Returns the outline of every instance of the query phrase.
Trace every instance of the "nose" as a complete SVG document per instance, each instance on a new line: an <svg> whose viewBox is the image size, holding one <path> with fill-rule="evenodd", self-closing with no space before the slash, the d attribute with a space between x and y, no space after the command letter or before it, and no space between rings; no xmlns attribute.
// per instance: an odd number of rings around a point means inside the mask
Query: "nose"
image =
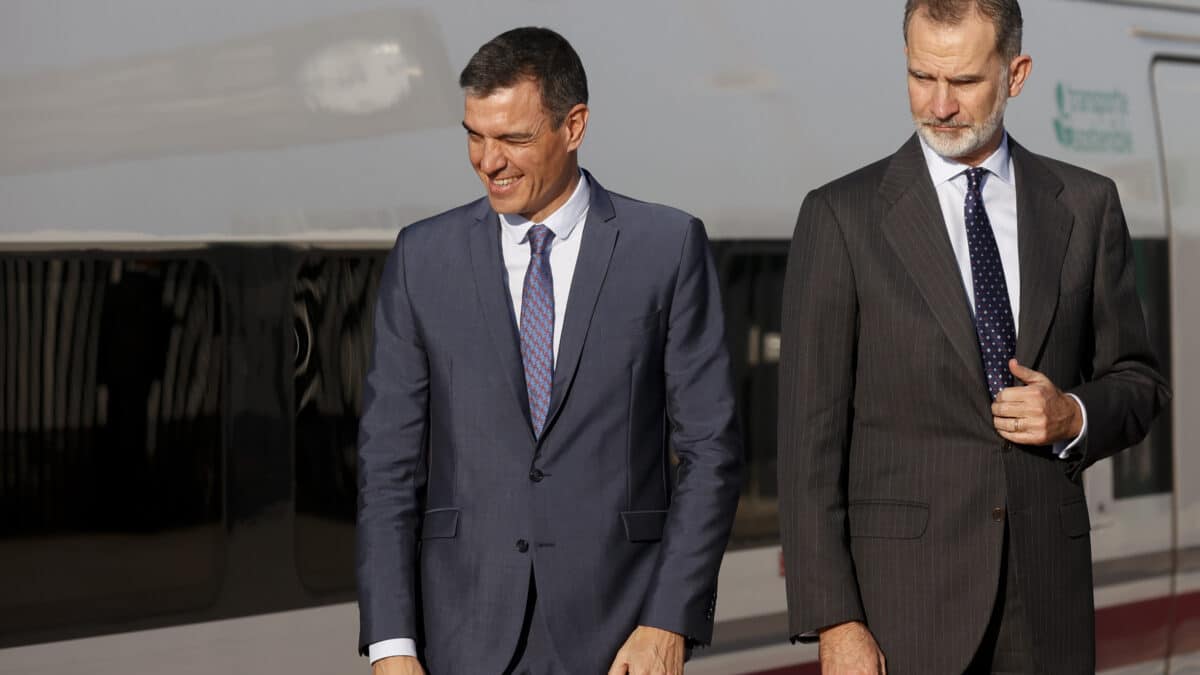
<svg viewBox="0 0 1200 675"><path fill-rule="evenodd" d="M932 114L939 120L948 120L954 117L959 111L959 105L950 87L947 83L939 83L935 89L931 110Z"/></svg>
<svg viewBox="0 0 1200 675"><path fill-rule="evenodd" d="M493 175L504 169L506 165L506 158L500 143L492 139L485 139L483 143L482 153L480 159L480 170L486 174Z"/></svg>

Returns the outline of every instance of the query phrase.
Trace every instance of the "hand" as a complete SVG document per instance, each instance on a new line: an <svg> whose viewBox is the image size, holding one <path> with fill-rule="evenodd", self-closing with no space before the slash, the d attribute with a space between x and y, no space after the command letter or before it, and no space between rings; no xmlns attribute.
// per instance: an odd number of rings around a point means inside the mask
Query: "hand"
<svg viewBox="0 0 1200 675"><path fill-rule="evenodd" d="M1009 367L1015 378L1026 385L1005 388L997 396L992 405L993 424L1000 436L1014 443L1043 446L1074 439L1082 430L1082 413L1076 401L1062 392L1043 374L1020 365L1015 359L1010 359Z"/></svg>
<svg viewBox="0 0 1200 675"><path fill-rule="evenodd" d="M417 658L409 656L396 656L381 659L375 662L372 667L372 675L426 675Z"/></svg>
<svg viewBox="0 0 1200 675"><path fill-rule="evenodd" d="M685 645L683 636L673 632L646 626L638 626L618 652L607 675L682 675Z"/></svg>
<svg viewBox="0 0 1200 675"><path fill-rule="evenodd" d="M820 631L819 654L822 675L886 675L886 660L874 638L865 624L856 620L836 625Z"/></svg>

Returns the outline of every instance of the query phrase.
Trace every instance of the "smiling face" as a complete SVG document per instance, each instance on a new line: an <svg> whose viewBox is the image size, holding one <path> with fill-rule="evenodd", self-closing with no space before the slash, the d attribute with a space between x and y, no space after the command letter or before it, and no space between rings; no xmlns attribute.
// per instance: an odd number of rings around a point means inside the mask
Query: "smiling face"
<svg viewBox="0 0 1200 675"><path fill-rule="evenodd" d="M541 222L567 201L577 185L579 175L577 152L585 134L588 115L586 104L578 104L569 111L561 125L556 128L549 113L543 106L537 81L523 79L513 86L497 89L485 96L466 96L463 126L467 132L469 159L485 187L492 207L497 213L518 214L534 222Z"/></svg>
<svg viewBox="0 0 1200 675"><path fill-rule="evenodd" d="M1019 94L1032 66L1030 57L1020 54L1007 63L997 48L995 24L976 10L955 25L932 21L924 10L919 10L912 17L907 37L908 88L912 115L920 136L939 155L974 166L982 162L1000 145L1003 129L1003 118L1008 99Z"/></svg>

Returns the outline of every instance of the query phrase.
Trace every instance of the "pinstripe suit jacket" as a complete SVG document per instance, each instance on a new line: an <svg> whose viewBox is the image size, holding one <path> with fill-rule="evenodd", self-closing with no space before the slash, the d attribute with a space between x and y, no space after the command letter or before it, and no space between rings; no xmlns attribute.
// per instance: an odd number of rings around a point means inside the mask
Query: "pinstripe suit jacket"
<svg viewBox="0 0 1200 675"><path fill-rule="evenodd" d="M1114 183L1104 177L1034 154L1011 141L1017 186L1021 305L1017 357L1084 401L1090 429L1079 456L1070 462L1053 458L1048 447L1016 447L996 434L970 308L929 173L915 134L896 154L809 193L798 217L784 289L779 458L781 536L785 554L790 630L796 636L851 619L866 622L880 644L891 673L962 673L980 643L997 592L1005 517L1009 520L1011 559L1016 566L1039 669L1055 675L1093 672L1094 644L1089 521L1080 476L1085 467L1139 441L1170 396L1150 349L1135 285L1131 244Z"/></svg>

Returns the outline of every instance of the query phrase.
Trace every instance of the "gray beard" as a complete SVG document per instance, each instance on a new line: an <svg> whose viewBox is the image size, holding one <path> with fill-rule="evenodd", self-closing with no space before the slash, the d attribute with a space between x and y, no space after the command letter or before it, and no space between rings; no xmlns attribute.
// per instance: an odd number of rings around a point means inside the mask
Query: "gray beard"
<svg viewBox="0 0 1200 675"><path fill-rule="evenodd" d="M954 160L975 153L986 145L1003 125L1003 119L1007 104L1007 92L1002 88L992 112L982 123L962 126L957 134L946 134L935 131L930 125L938 123L935 119L914 119L918 134L933 151L944 158Z"/></svg>

